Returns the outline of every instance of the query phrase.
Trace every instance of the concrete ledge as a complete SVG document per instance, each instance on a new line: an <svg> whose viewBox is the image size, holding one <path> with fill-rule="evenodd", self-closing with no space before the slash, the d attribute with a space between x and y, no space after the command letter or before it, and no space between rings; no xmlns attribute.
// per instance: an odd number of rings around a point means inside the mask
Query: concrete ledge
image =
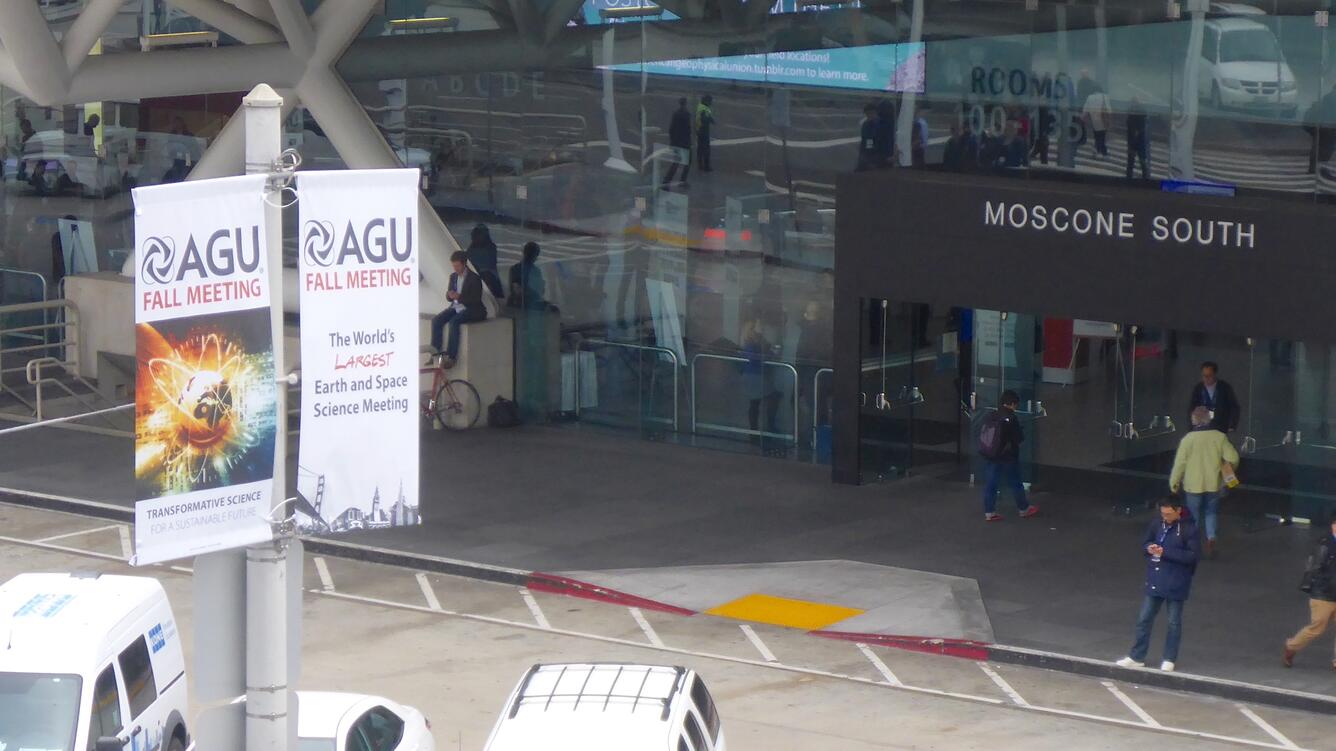
<svg viewBox="0 0 1336 751"><path fill-rule="evenodd" d="M475 427L486 427L487 408L499 397L514 400L514 333L513 320L505 317L495 317L461 326L459 358L455 366L447 372L449 379L465 379L477 390L480 401L480 417ZM430 336L431 314L420 314L420 351L426 351ZM427 390L431 384L431 376L423 373L420 377L420 390Z"/></svg>
<svg viewBox="0 0 1336 751"><path fill-rule="evenodd" d="M1169 673L1151 668L1124 668L1109 662L1016 647L988 645L988 660L995 662L1047 669L1190 693L1212 695L1227 699L1331 715L1336 715L1336 697L1256 684L1178 672Z"/></svg>
<svg viewBox="0 0 1336 751"><path fill-rule="evenodd" d="M65 296L78 309L79 329L77 333L79 375L85 378L98 378L98 353L103 351L131 357L135 354L134 310L134 279L110 271L68 276L65 281Z"/></svg>

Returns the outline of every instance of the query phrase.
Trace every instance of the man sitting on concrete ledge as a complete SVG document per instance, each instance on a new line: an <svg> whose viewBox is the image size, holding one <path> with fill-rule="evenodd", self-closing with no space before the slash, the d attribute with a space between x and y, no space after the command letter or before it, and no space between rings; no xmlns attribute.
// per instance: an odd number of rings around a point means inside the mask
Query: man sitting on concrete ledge
<svg viewBox="0 0 1336 751"><path fill-rule="evenodd" d="M467 255L461 250L451 255L451 263L454 270L450 277L447 294L450 305L433 318L431 328L431 347L435 356L444 355L442 365L446 368L453 367L457 359L460 343L460 328L462 324L485 320L486 312L482 298L482 285L480 277L467 267ZM443 331L448 324L450 331L449 339L443 354L441 350Z"/></svg>

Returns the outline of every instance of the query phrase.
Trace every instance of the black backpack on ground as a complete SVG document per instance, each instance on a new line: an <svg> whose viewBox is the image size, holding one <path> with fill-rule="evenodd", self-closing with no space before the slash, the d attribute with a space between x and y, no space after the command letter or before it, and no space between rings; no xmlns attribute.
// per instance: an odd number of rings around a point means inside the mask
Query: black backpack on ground
<svg viewBox="0 0 1336 751"><path fill-rule="evenodd" d="M516 402L498 396L494 402L488 407L487 416L488 426L495 428L503 428L516 427L521 424L520 414Z"/></svg>

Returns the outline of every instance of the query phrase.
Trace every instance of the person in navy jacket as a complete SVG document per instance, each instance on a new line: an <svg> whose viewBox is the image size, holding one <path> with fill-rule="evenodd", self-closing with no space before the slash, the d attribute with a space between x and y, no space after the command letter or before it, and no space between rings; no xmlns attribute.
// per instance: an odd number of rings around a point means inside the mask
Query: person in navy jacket
<svg viewBox="0 0 1336 751"><path fill-rule="evenodd" d="M1161 670L1174 671L1181 639L1183 607L1188 598L1200 553L1199 531L1195 522L1184 516L1181 501L1173 496L1160 502L1160 517L1151 523L1142 541L1141 548L1147 562L1147 568L1144 598L1136 626L1136 640L1128 656L1119 660L1117 664L1124 667L1144 667L1149 648L1152 629L1161 607L1167 608L1169 622Z"/></svg>

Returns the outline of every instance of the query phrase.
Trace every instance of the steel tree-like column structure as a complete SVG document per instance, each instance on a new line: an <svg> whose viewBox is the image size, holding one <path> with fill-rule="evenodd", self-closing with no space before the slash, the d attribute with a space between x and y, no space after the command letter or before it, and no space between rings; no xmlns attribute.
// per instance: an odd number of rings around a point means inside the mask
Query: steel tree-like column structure
<svg viewBox="0 0 1336 751"><path fill-rule="evenodd" d="M284 115L298 105L311 110L343 160L353 168L389 168L401 166L398 159L333 67L365 25L378 5L377 0L325 0L312 14L306 14L299 0L169 0L174 5L244 44L219 48L159 50L141 54L88 55L124 4L124 0L90 0L58 42L35 0L6 0L0 23L0 83L45 107L81 102L246 91L263 82L272 85L284 98ZM424 197L420 212L424 293L436 297L430 290L445 290L448 278L448 256L459 247ZM192 171L191 180L243 173L244 128L239 116L231 119Z"/></svg>

